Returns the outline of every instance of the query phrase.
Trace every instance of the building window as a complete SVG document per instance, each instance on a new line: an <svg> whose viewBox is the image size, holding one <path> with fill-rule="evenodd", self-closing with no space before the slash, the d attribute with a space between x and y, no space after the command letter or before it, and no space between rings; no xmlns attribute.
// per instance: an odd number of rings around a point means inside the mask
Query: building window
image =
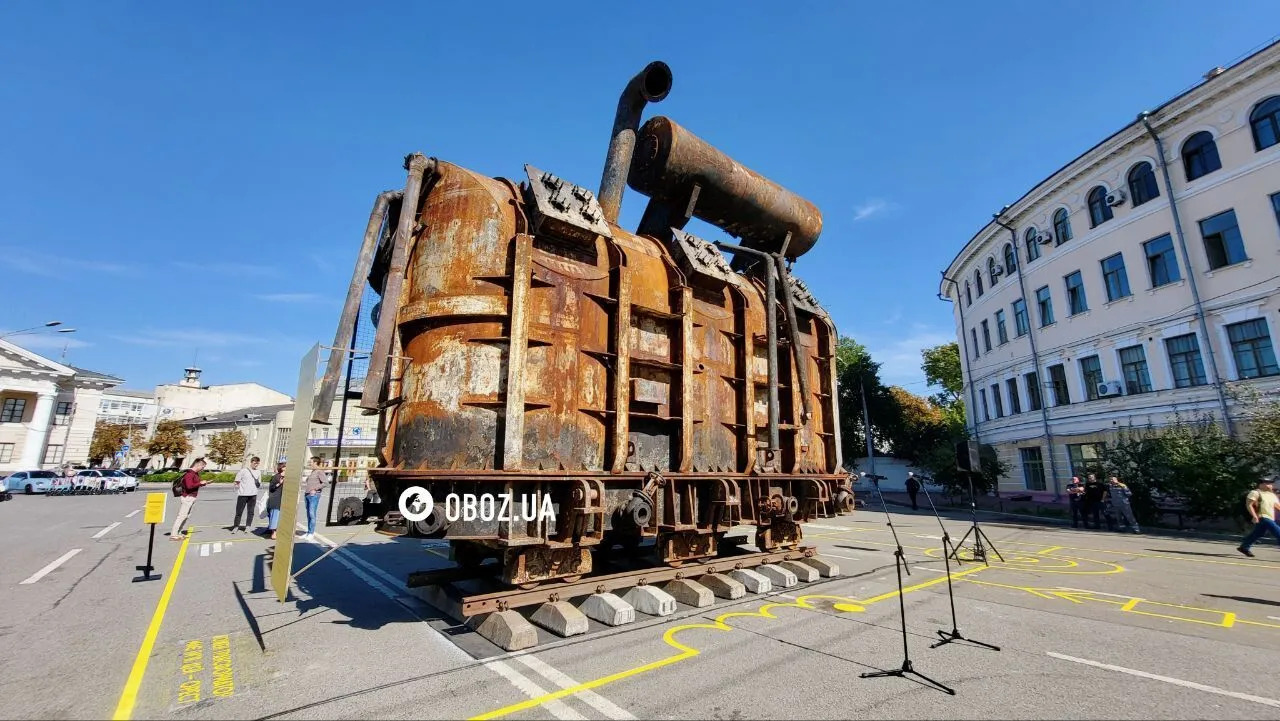
<svg viewBox="0 0 1280 721"><path fill-rule="evenodd" d="M25 413L26 399L18 398L5 398L0 413L0 423L21 423Z"/></svg>
<svg viewBox="0 0 1280 721"><path fill-rule="evenodd" d="M1072 232L1068 212L1065 208L1061 208L1055 212L1053 219L1053 223L1055 239L1055 245L1060 245L1072 239Z"/></svg>
<svg viewBox="0 0 1280 721"><path fill-rule="evenodd" d="M1269 196L1273 207L1273 211L1276 217L1277 223L1280 224L1280 193L1276 193Z"/></svg>
<svg viewBox="0 0 1280 721"><path fill-rule="evenodd" d="M1024 483L1027 490L1036 491L1045 491L1047 487L1042 453L1040 447L1032 447L1028 448L1019 448L1023 467Z"/></svg>
<svg viewBox="0 0 1280 721"><path fill-rule="evenodd" d="M47 445L42 464L61 464L64 458L64 445Z"/></svg>
<svg viewBox="0 0 1280 721"><path fill-rule="evenodd" d="M991 389L992 399L995 411L996 418L1000 418L1004 416L1003 407L1003 401L1000 389L999 384L994 384L989 388Z"/></svg>
<svg viewBox="0 0 1280 721"><path fill-rule="evenodd" d="M70 418L72 411L72 402L58 402L55 410L54 425L66 425L70 422Z"/></svg>
<svg viewBox="0 0 1280 721"><path fill-rule="evenodd" d="M987 397L985 389L979 389L980 400L983 413L984 421L990 421L991 419L987 402Z"/></svg>
<svg viewBox="0 0 1280 721"><path fill-rule="evenodd" d="M1146 393L1152 391L1152 386L1146 359L1144 346L1138 345L1123 348L1118 351L1127 394Z"/></svg>
<svg viewBox="0 0 1280 721"><path fill-rule="evenodd" d="M1146 255L1151 284L1153 289L1180 280L1180 273L1170 234L1165 234L1142 244Z"/></svg>
<svg viewBox="0 0 1280 721"><path fill-rule="evenodd" d="M1051 379L1051 385L1054 395L1054 402L1055 406L1065 406L1071 403L1070 399L1069 388L1065 373L1065 367L1061 364L1057 364L1049 367Z"/></svg>
<svg viewBox="0 0 1280 721"><path fill-rule="evenodd" d="M997 337L999 344L1003 345L1008 342L1006 318L1004 311L1001 309L996 311L995 315L997 328Z"/></svg>
<svg viewBox="0 0 1280 721"><path fill-rule="evenodd" d="M1113 216L1111 207L1107 204L1106 200L1107 190L1101 186L1096 186L1088 193L1088 204L1091 222L1091 227L1096 227L1105 222L1111 220Z"/></svg>
<svg viewBox="0 0 1280 721"><path fill-rule="evenodd" d="M1092 401L1100 398L1098 386L1103 383L1103 376L1098 355L1094 355L1079 359L1079 366L1085 389L1086 400Z"/></svg>
<svg viewBox="0 0 1280 721"><path fill-rule="evenodd" d="M984 288L982 278L981 270L974 270L974 280L976 287L978 297L982 297L984 293Z"/></svg>
<svg viewBox="0 0 1280 721"><path fill-rule="evenodd" d="M1036 229L1033 227L1027 229L1024 235L1024 242L1027 258L1029 263L1039 258L1041 253L1036 238L1038 233Z"/></svg>
<svg viewBox="0 0 1280 721"><path fill-rule="evenodd" d="M1182 155L1186 177L1188 182L1192 181L1217 170L1221 168L1221 164L1216 144L1211 133L1207 131L1201 131L1192 135L1184 144L1182 150Z"/></svg>
<svg viewBox="0 0 1280 721"><path fill-rule="evenodd" d="M1015 331L1017 336L1020 337L1029 333L1029 320L1027 308L1025 300L1020 298L1012 303L1015 319Z"/></svg>
<svg viewBox="0 0 1280 721"><path fill-rule="evenodd" d="M997 284L1001 271L994 258L988 258L988 273L990 280L990 285L994 288Z"/></svg>
<svg viewBox="0 0 1280 721"><path fill-rule="evenodd" d="M1229 210L1199 221L1199 226L1204 243L1210 271L1247 260L1242 238L1235 215L1234 210Z"/></svg>
<svg viewBox="0 0 1280 721"><path fill-rule="evenodd" d="M1262 317L1226 326L1239 380L1275 375L1280 374L1266 322Z"/></svg>
<svg viewBox="0 0 1280 721"><path fill-rule="evenodd" d="M1012 273L1016 270L1017 262L1013 245L1010 243L1006 243L1003 250L1004 268L1005 273Z"/></svg>
<svg viewBox="0 0 1280 721"><path fill-rule="evenodd" d="M976 359L980 357L980 349L978 343L977 330L971 328L971 332L973 348L973 357Z"/></svg>
<svg viewBox="0 0 1280 721"><path fill-rule="evenodd" d="M1193 333L1165 339L1166 351L1170 362L1173 375L1175 388L1182 388L1206 384L1207 382L1196 334Z"/></svg>
<svg viewBox="0 0 1280 721"><path fill-rule="evenodd" d="M1041 328L1054 323L1054 320L1051 295L1048 286L1043 286L1036 291L1037 303Z"/></svg>
<svg viewBox="0 0 1280 721"><path fill-rule="evenodd" d="M1028 403L1029 410L1034 411L1041 410L1042 402L1037 372L1031 372L1024 375L1024 381L1027 387Z"/></svg>
<svg viewBox="0 0 1280 721"><path fill-rule="evenodd" d="M1101 472L1100 464L1101 450L1104 444L1090 443L1068 444L1067 448L1071 475L1083 478L1088 474Z"/></svg>
<svg viewBox="0 0 1280 721"><path fill-rule="evenodd" d="M1074 315L1088 311L1081 271L1076 271L1064 277L1069 307L1069 314Z"/></svg>
<svg viewBox="0 0 1280 721"><path fill-rule="evenodd" d="M1108 302L1131 296L1123 256L1120 252L1101 261Z"/></svg>
<svg viewBox="0 0 1280 721"><path fill-rule="evenodd" d="M12 461L12 457L15 445L14 443L0 443L0 463L8 463Z"/></svg>
<svg viewBox="0 0 1280 721"><path fill-rule="evenodd" d="M972 293L972 288L970 282L966 280L965 285L965 292L967 305L971 306L973 298Z"/></svg>
<svg viewBox="0 0 1280 721"><path fill-rule="evenodd" d="M1006 381L1007 392L1009 396L1010 410L1010 415L1015 415L1021 413L1021 401L1016 378L1011 378Z"/></svg>
<svg viewBox="0 0 1280 721"><path fill-rule="evenodd" d="M1151 163L1142 162L1132 168L1128 175L1128 185L1134 208L1160 196L1159 190Z"/></svg>
<svg viewBox="0 0 1280 721"><path fill-rule="evenodd" d="M1256 151L1260 151L1280 143L1280 96L1273 96L1258 104L1251 113L1250 118Z"/></svg>
<svg viewBox="0 0 1280 721"><path fill-rule="evenodd" d="M989 321L985 319L981 321L982 333L985 351L989 353L992 349Z"/></svg>

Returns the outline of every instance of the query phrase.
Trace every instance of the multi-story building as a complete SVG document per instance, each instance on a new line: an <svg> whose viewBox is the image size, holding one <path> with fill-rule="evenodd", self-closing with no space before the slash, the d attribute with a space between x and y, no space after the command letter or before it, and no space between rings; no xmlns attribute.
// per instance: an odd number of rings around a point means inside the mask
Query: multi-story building
<svg viewBox="0 0 1280 721"><path fill-rule="evenodd" d="M171 466L185 467L195 458L209 456L209 443L216 434L231 430L237 430L245 434L247 442L245 458L256 456L262 460L262 468L273 471L275 461L283 455L276 450L282 446L281 435L287 440L288 429L292 422L293 403L250 407L187 419L183 423L192 447L187 457L166 460ZM220 470L233 470L239 468L244 459L234 461L223 468L209 459L209 467Z"/></svg>
<svg viewBox="0 0 1280 721"><path fill-rule="evenodd" d="M1275 43L1226 69L1215 69L1199 84L1135 120L1045 179L1001 212L966 244L944 273L940 292L953 302L956 331L964 361L968 422L981 443L992 445L1013 470L1000 487L1055 494L1122 426L1164 426L1180 415L1211 414L1231 431L1238 431L1244 409L1235 392L1240 385L1268 393L1280 387L1280 375L1273 340L1280 326L1280 45Z"/></svg>

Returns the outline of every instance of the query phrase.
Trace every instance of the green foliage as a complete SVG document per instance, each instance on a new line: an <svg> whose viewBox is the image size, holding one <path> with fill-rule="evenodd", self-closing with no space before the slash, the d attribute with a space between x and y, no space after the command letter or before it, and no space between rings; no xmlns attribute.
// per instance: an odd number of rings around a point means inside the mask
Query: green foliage
<svg viewBox="0 0 1280 721"><path fill-rule="evenodd" d="M116 453L122 450L130 431L129 426L122 424L116 424L100 420L96 423L90 445L89 454L90 463L95 466L100 465L105 460L109 461L113 459Z"/></svg>
<svg viewBox="0 0 1280 721"><path fill-rule="evenodd" d="M899 408L888 389L881 382L879 375L880 364L873 361L866 348L851 338L840 337L836 351L839 413L841 426L842 454L850 465L855 458L865 455L866 447L863 419L862 395L865 390L871 429L875 439L885 439L899 421Z"/></svg>
<svg viewBox="0 0 1280 721"><path fill-rule="evenodd" d="M161 472L157 473L147 474L138 479L140 482L149 483L171 483L183 474L179 472ZM209 481L212 483L230 483L234 482L236 474L229 472L215 472L205 471L200 474L201 479Z"/></svg>
<svg viewBox="0 0 1280 721"><path fill-rule="evenodd" d="M208 458L220 466L243 462L248 443L248 437L241 431L237 429L231 429L213 435L208 444Z"/></svg>
<svg viewBox="0 0 1280 721"><path fill-rule="evenodd" d="M934 480L936 484L942 486L949 495L967 497L969 493L969 474L957 470L955 448L951 441L947 440L921 453L917 465L927 472ZM1000 460L993 447L983 444L978 447L982 472L973 476L973 491L979 495L985 495L998 487L999 479L1007 475L1011 469L1008 464Z"/></svg>
<svg viewBox="0 0 1280 721"><path fill-rule="evenodd" d="M187 455L191 450L191 445L181 422L176 420L165 420L158 423L152 437L146 444L146 449L149 454L161 456L162 460L166 458L177 458Z"/></svg>
<svg viewBox="0 0 1280 721"><path fill-rule="evenodd" d="M890 387L889 394L897 408L884 429L882 440L887 442L894 456L917 463L932 449L940 445L948 445L954 433L944 413L932 403L899 387Z"/></svg>

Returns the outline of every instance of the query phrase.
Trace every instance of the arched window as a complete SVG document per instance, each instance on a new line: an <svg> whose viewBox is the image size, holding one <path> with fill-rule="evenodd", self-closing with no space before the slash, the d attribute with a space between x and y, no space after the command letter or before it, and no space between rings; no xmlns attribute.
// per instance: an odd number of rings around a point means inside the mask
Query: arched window
<svg viewBox="0 0 1280 721"><path fill-rule="evenodd" d="M1134 166L1128 173L1128 185L1134 208L1159 196L1159 188L1151 164L1144 161Z"/></svg>
<svg viewBox="0 0 1280 721"><path fill-rule="evenodd" d="M1216 144L1211 134L1207 131L1201 131L1194 134L1183 144L1182 155L1186 177L1189 182L1221 168L1221 164Z"/></svg>
<svg viewBox="0 0 1280 721"><path fill-rule="evenodd" d="M1280 96L1272 96L1259 103L1251 113L1250 119L1256 152L1280 143Z"/></svg>
<svg viewBox="0 0 1280 721"><path fill-rule="evenodd" d="M1026 252L1027 262L1029 263L1039 258L1041 253L1038 242L1035 240L1039 232L1033 227L1027 229L1024 235L1024 241Z"/></svg>
<svg viewBox="0 0 1280 721"><path fill-rule="evenodd" d="M982 296L984 292L981 270L979 269L974 271L974 279L977 290L978 297Z"/></svg>
<svg viewBox="0 0 1280 721"><path fill-rule="evenodd" d="M1060 245L1072 239L1072 232L1069 218L1069 214L1066 208L1060 208L1054 213L1053 221L1055 240L1055 245Z"/></svg>
<svg viewBox="0 0 1280 721"><path fill-rule="evenodd" d="M997 265L994 258L988 258L988 273L990 280L990 285L993 287L997 286L999 274Z"/></svg>
<svg viewBox="0 0 1280 721"><path fill-rule="evenodd" d="M1101 186L1096 186L1088 193L1088 204L1091 221L1091 227L1095 227L1113 218L1111 207L1107 204L1106 199L1107 192L1105 188Z"/></svg>
<svg viewBox="0 0 1280 721"><path fill-rule="evenodd" d="M971 306L973 297L972 294L972 288L970 282L966 280L965 285L965 292L966 296L967 304Z"/></svg>
<svg viewBox="0 0 1280 721"><path fill-rule="evenodd" d="M1005 273L1013 273L1016 269L1017 264L1014 249L1012 243L1007 243L1004 247L1003 254L1005 269Z"/></svg>

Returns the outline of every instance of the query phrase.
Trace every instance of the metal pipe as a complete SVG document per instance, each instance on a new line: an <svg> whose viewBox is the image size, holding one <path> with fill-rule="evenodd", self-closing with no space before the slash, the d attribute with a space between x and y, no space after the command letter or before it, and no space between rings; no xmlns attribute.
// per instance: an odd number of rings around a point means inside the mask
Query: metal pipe
<svg viewBox="0 0 1280 721"><path fill-rule="evenodd" d="M387 190L378 195L372 209L361 244L352 278L338 325L333 346L335 352L331 352L316 398L312 422L327 425L329 413L335 393L343 357L336 350L351 347L360 308L364 285L367 281L377 248L377 241L381 233L391 201L402 197L402 191Z"/></svg>
<svg viewBox="0 0 1280 721"><path fill-rule="evenodd" d="M978 424L976 384L973 379L973 375L970 363L970 357L968 348L963 305L960 301L960 289L957 281L945 275L945 270L942 274L943 279L952 283L957 292L956 304L960 311L961 329L960 335L962 344L964 368L969 379L969 384L971 399L969 406L972 412L973 422L973 435L976 442L981 443ZM940 293L938 298L943 299Z"/></svg>
<svg viewBox="0 0 1280 721"><path fill-rule="evenodd" d="M400 303L407 267L411 237L414 232L421 191L427 174L434 172L437 162L434 158L427 158L418 152L406 157L404 166L408 172L400 213L393 241L392 254L382 295L382 310L378 322L360 406L368 410L378 410L392 355L391 347L398 317Z"/></svg>
<svg viewBox="0 0 1280 721"><path fill-rule="evenodd" d="M1204 309L1195 277L1194 267L1188 252L1162 141L1148 120L1150 112L1144 111L1138 117L1155 143L1164 181L1169 198L1169 205L1179 246L1181 251L1201 333L1207 347L1210 371L1223 415L1225 429L1229 437L1234 437L1234 427L1230 416L1222 379L1219 374L1213 340L1209 335Z"/></svg>
<svg viewBox="0 0 1280 721"><path fill-rule="evenodd" d="M629 81L619 99L600 187L598 194L598 200L607 221L616 225L634 150L636 134L642 112L648 102L659 102L666 97L672 87L672 74L668 65L661 61L653 61Z"/></svg>
<svg viewBox="0 0 1280 721"><path fill-rule="evenodd" d="M795 375L799 381L802 404L802 422L807 424L811 417L810 402L807 373L808 369L807 363L803 355L797 318L790 285L787 281L788 275L782 255L777 255L772 258L783 286L782 293L789 326L795 369Z"/></svg>
<svg viewBox="0 0 1280 721"><path fill-rule="evenodd" d="M1037 389L1040 397L1040 407L1043 425L1049 452L1050 472L1053 478L1054 496L1055 500L1059 499L1061 495L1060 485L1056 465L1056 455L1054 451L1054 442L1046 404L1044 394ZM1022 264L1019 254L1017 233L1014 228L1002 222L999 218L1005 209L993 216L995 224L1008 230L1010 234L1020 292L1025 306L1026 302L1026 290L1025 279L1022 272ZM1037 382L1043 388L1043 384L1034 329L1030 321L1030 315L1028 309L1028 333ZM1015 316L1015 330L1017 321Z"/></svg>
<svg viewBox="0 0 1280 721"><path fill-rule="evenodd" d="M717 241L713 243L719 249L733 253L745 253L762 259L765 263L766 289L767 368L769 395L769 451L780 451L779 427L779 417L777 335L775 271L769 254L752 249ZM750 382L748 377L744 382Z"/></svg>

